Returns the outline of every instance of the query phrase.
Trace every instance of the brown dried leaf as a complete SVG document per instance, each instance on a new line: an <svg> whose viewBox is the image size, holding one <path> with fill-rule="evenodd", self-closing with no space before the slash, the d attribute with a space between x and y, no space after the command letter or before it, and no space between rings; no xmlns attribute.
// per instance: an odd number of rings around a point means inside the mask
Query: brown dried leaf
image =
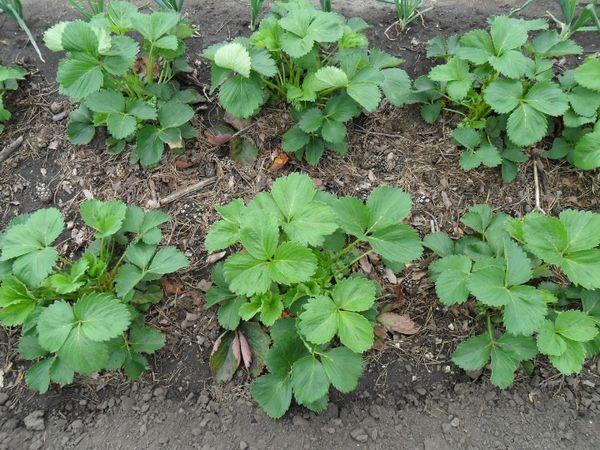
<svg viewBox="0 0 600 450"><path fill-rule="evenodd" d="M204 135L208 142L216 146L221 146L229 142L233 136L234 132L229 126L225 125L218 125L204 131Z"/></svg>
<svg viewBox="0 0 600 450"><path fill-rule="evenodd" d="M182 290L182 283L177 279L166 277L161 278L161 283L166 296L177 296L181 294Z"/></svg>
<svg viewBox="0 0 600 450"><path fill-rule="evenodd" d="M274 159L272 163L269 168L269 171L274 172L280 171L284 167L286 166L289 160L288 154L281 152Z"/></svg>
<svg viewBox="0 0 600 450"><path fill-rule="evenodd" d="M402 315L390 312L386 312L379 315L377 319L387 330L391 332L395 332L407 335L414 335L420 331L421 327L413 322L407 315Z"/></svg>
<svg viewBox="0 0 600 450"><path fill-rule="evenodd" d="M186 157L182 157L178 158L175 160L175 167L179 170L181 170L189 168L193 166L193 162Z"/></svg>
<svg viewBox="0 0 600 450"><path fill-rule="evenodd" d="M240 347L242 358L244 365L248 370L252 362L252 352L249 344L242 331L238 332L239 337Z"/></svg>
<svg viewBox="0 0 600 450"><path fill-rule="evenodd" d="M223 120L233 127L238 131L243 129L249 126L251 123L250 121L235 117L232 115L226 112L223 117Z"/></svg>
<svg viewBox="0 0 600 450"><path fill-rule="evenodd" d="M236 332L231 345L232 345L232 352L234 357L238 364L238 366L241 361L241 351L240 344L239 333Z"/></svg>
<svg viewBox="0 0 600 450"><path fill-rule="evenodd" d="M223 258L225 256L226 252L224 251L216 253L215 253L208 255L208 257L206 259L206 263L209 264L213 264L217 262Z"/></svg>

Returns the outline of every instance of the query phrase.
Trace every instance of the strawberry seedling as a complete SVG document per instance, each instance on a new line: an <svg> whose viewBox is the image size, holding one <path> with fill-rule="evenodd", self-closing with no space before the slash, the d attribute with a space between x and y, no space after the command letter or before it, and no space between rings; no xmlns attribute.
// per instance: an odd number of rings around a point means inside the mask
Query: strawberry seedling
<svg viewBox="0 0 600 450"><path fill-rule="evenodd" d="M430 265L429 273L440 301L447 307L466 302L472 296L480 316L486 317L487 327L485 333L470 338L459 345L453 355L453 361L465 370L480 370L491 362L491 380L494 385L505 388L511 385L518 368L541 354L547 356L551 364L563 374L568 375L580 372L586 358L592 358L600 349L600 228L600 214L585 211L565 210L557 218L534 213L527 214L523 219L512 219L504 213L494 214L487 205L475 205L461 219L462 223L474 232L454 241L445 233L434 233L424 238L424 245L441 257Z"/></svg>
<svg viewBox="0 0 600 450"><path fill-rule="evenodd" d="M213 286L207 293L207 307L219 304L218 321L227 331L217 342L210 362L217 380L229 380L242 362L254 376L260 375L266 366L268 373L259 377L251 386L252 396L272 418L282 417L295 397L297 403L317 412L326 409L330 385L344 394L355 389L363 369L362 354L372 347L378 285L364 276L353 271L357 262L368 254L378 254L386 265L396 271L422 254L422 246L417 232L409 226L399 223L410 214L411 200L407 194L395 188L384 186L375 189L365 203L354 197L339 198L316 189L308 176L296 173L276 180L270 193L261 193L246 205L240 198L217 209L222 218L213 224L205 240L207 250L213 252L237 246L244 248L213 268Z"/></svg>
<svg viewBox="0 0 600 450"><path fill-rule="evenodd" d="M4 95L6 91L12 91L18 89L18 81L23 80L27 74L26 70L18 66L6 67L0 65L0 135L4 130L5 126L2 122L9 120L12 116L11 112L4 108Z"/></svg>
<svg viewBox="0 0 600 450"><path fill-rule="evenodd" d="M48 391L51 382L62 385L71 384L75 373L86 375L103 370L122 370L132 379L137 379L148 366L147 356L164 346L164 337L160 331L144 323L144 311L162 298L162 288L157 281L164 275L186 267L189 263L183 253L173 247L158 248L162 235L159 226L169 220L169 216L159 211L145 212L137 207L128 206L118 201L103 202L89 199L81 205L80 212L84 223L93 230L95 239L76 261L59 254L56 241L64 230L64 220L57 208L43 209L14 219L0 236L0 323L6 326L21 326L19 350L22 359L36 361L26 372L25 381L30 388L41 393Z"/></svg>
<svg viewBox="0 0 600 450"><path fill-rule="evenodd" d="M261 22L258 30L247 39L237 38L231 42L214 45L206 49L203 54L212 64L211 91L218 91L219 102L225 110L236 117L247 118L257 114L267 101L283 101L290 104L296 124L283 136L283 149L305 159L310 165L316 165L326 149L342 154L347 151L347 123L363 111L372 112L379 106L383 92L392 105L401 106L407 101L411 81L406 73L398 67L403 61L381 51L368 49L368 41L363 32L368 26L361 18L346 19L335 13L321 11L305 0L294 0L286 3L277 3L268 16Z"/></svg>
<svg viewBox="0 0 600 450"><path fill-rule="evenodd" d="M67 56L60 62L57 77L60 92L81 105L72 113L68 131L69 140L78 145L88 144L94 138L96 127L106 127L109 135L106 144L110 153L121 153L130 142L134 147L131 157L132 163L139 163L146 168L159 164L166 146L176 153L184 150L186 140L196 136L196 131L189 123L195 112L190 105L199 101L199 94L193 90L181 90L173 78L178 73L190 70L184 59L186 47L183 41L192 34L192 30L176 11L160 11L147 14L139 12L135 6L127 2L113 1L106 8L105 13L92 17L89 23L81 21L59 23L45 33L45 44L53 51L65 51ZM128 35L135 32L142 36L141 45Z"/></svg>

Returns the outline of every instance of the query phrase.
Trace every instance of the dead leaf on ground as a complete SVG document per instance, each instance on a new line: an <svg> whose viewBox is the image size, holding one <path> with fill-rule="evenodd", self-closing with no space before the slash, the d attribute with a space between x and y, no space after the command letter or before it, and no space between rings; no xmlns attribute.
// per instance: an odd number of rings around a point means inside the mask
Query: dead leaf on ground
<svg viewBox="0 0 600 450"><path fill-rule="evenodd" d="M251 123L251 121L235 117L229 113L226 112L223 117L223 120L233 127L238 131L248 127Z"/></svg>
<svg viewBox="0 0 600 450"><path fill-rule="evenodd" d="M181 282L177 279L166 277L161 278L161 283L166 296L177 296L181 294L182 290L182 286Z"/></svg>
<svg viewBox="0 0 600 450"><path fill-rule="evenodd" d="M235 132L229 126L225 125L217 125L213 127L204 131L204 135L208 142L216 146L221 146L227 144L232 138Z"/></svg>
<svg viewBox="0 0 600 450"><path fill-rule="evenodd" d="M395 332L407 335L413 335L417 333L421 330L420 326L410 319L408 315L402 315L390 312L386 312L379 315L377 319L387 330L391 332Z"/></svg>
<svg viewBox="0 0 600 450"><path fill-rule="evenodd" d="M248 369L252 362L252 354L250 346L246 338L240 330L238 333L239 337L240 347L242 358L245 368Z"/></svg>
<svg viewBox="0 0 600 450"><path fill-rule="evenodd" d="M207 256L206 261L207 264L213 264L217 262L223 258L225 256L226 252L225 251L221 251L223 252L213 253Z"/></svg>
<svg viewBox="0 0 600 450"><path fill-rule="evenodd" d="M189 158L185 157L180 157L175 160L175 167L179 170L181 170L189 168L193 166L193 163Z"/></svg>
<svg viewBox="0 0 600 450"><path fill-rule="evenodd" d="M274 172L280 171L282 169L286 166L289 160L288 154L281 152L274 159L269 168L269 171Z"/></svg>

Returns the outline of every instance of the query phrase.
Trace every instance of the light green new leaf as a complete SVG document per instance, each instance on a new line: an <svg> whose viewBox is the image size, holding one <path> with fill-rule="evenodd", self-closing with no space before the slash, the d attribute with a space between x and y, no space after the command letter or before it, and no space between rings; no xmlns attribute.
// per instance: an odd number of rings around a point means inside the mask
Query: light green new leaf
<svg viewBox="0 0 600 450"><path fill-rule="evenodd" d="M235 42L231 42L218 49L214 56L214 62L220 67L234 71L246 78L250 76L252 62L248 51L242 44Z"/></svg>
<svg viewBox="0 0 600 450"><path fill-rule="evenodd" d="M95 199L91 199L83 202L80 207L80 214L85 223L96 231L95 236L98 239L106 238L115 234L119 231L125 218L127 207L123 202L117 201L111 201L105 202Z"/></svg>

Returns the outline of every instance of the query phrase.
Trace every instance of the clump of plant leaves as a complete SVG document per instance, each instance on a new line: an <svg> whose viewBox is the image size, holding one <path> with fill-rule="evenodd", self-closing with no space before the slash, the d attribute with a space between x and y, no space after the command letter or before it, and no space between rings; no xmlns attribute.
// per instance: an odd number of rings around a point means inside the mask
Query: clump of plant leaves
<svg viewBox="0 0 600 450"><path fill-rule="evenodd" d="M243 248L213 268L213 286L207 293L207 307L219 304L218 317L220 325L227 330L217 343L211 359L211 366L218 380L229 380L242 362L254 376L259 376L266 366L267 374L260 376L251 386L251 394L270 417L279 418L289 409L292 400L314 411L323 411L327 405L330 386L344 393L355 390L363 368L362 354L373 346L378 285L364 276L353 271L356 262L367 254L377 253L388 267L399 270L422 254L422 247L418 234L410 226L399 223L410 213L411 199L404 191L385 186L375 189L365 203L354 197L339 198L316 189L308 176L295 173L275 180L270 193L260 193L246 205L241 198L217 209L221 217L210 229L205 242L208 251L213 252L233 247Z"/></svg>
<svg viewBox="0 0 600 450"><path fill-rule="evenodd" d="M189 123L195 112L190 105L199 102L199 95L194 89L181 90L173 78L177 73L191 70L184 59L186 48L184 42L194 31L175 11L159 11L148 14L142 13L131 3L113 0L107 5L104 13L93 16L88 23L81 21L59 23L45 33L44 40L50 50L66 52L66 57L60 62L57 77L60 92L81 105L72 113L68 131L69 138L74 144L85 145L94 138L96 128L102 126L108 130L107 148L112 153L121 153L130 142L134 147L131 156L132 163L140 162L143 167L151 167L159 163L166 146L175 152L183 152L186 140L196 136L196 131ZM141 45L128 35L138 33L142 38Z"/></svg>
<svg viewBox="0 0 600 450"><path fill-rule="evenodd" d="M582 48L573 41L548 28L547 22L541 19L529 21L502 16L491 18L489 31L481 29L472 30L461 36L437 37L428 42L428 57L445 59L445 63L432 68L428 75L416 79L410 101L422 103L421 114L426 123L434 123L443 109L459 115L461 120L453 134L455 143L464 148L460 161L461 169L470 170L483 165L487 167L502 166L502 179L508 182L515 178L519 164L529 159L522 149L538 143L562 125L558 118L562 118L565 127L579 128L596 122L600 98L600 92L591 88L595 85L593 71L598 59L590 59L573 73L580 74L579 79L568 72L557 78L554 73L554 58L582 54ZM590 168L589 158L578 155L569 159L578 167ZM583 144L580 148L580 154L593 152L590 145ZM556 150L553 154L565 156L563 151ZM534 37L528 36L532 31L540 31Z"/></svg>
<svg viewBox="0 0 600 450"><path fill-rule="evenodd" d="M465 302L473 296L478 315L486 318L487 328L483 334L474 336L459 345L453 355L452 360L463 369L470 371L480 370L490 364L492 383L502 389L512 385L516 370L521 366L529 372L532 368L531 361L539 354L545 355L553 366L566 375L579 373L585 360L594 356L600 349L600 214L587 211L565 210L557 218L531 212L521 219L513 219L503 213L494 214L487 205L475 205L461 218L462 224L474 231L455 241L443 232L434 233L424 238L424 245L441 257L430 265L429 273L440 301L448 307Z"/></svg>
<svg viewBox="0 0 600 450"><path fill-rule="evenodd" d="M73 260L59 254L57 240L65 228L63 215L53 207L15 218L0 235L0 323L6 326L21 326L19 350L22 359L36 361L26 372L25 381L30 388L41 393L46 392L52 382L62 385L71 384L75 373L86 375L103 370L122 370L132 379L137 379L148 366L147 356L164 346L164 337L160 331L144 323L144 311L162 298L162 289L158 280L164 275L186 267L190 263L183 253L173 247L157 248L163 237L158 227L169 220L169 216L159 211L148 211L116 201L87 200L80 207L81 218L94 232L95 239L81 256Z"/></svg>
<svg viewBox="0 0 600 450"><path fill-rule="evenodd" d="M369 26L360 18L347 19L335 13L321 11L305 0L295 0L276 4L266 18L261 21L259 29L248 38L236 38L231 42L214 45L206 49L202 55L212 63L211 91L219 91L219 101L225 110L236 117L247 118L256 114L267 101L284 101L291 105L296 124L283 136L283 149L305 159L309 164L316 165L327 148L340 154L347 152L347 123L363 111L372 112L379 106L383 93L392 104L400 106L406 102L410 87L410 80L406 72L398 68L402 61L380 50L368 50L368 39L362 32Z"/></svg>
<svg viewBox="0 0 600 450"><path fill-rule="evenodd" d="M17 66L8 67L0 65L0 135L4 130L5 126L2 122L9 120L12 116L11 112L6 109L4 105L4 95L6 91L16 90L18 87L18 81L23 80L27 74L27 71L21 67Z"/></svg>

